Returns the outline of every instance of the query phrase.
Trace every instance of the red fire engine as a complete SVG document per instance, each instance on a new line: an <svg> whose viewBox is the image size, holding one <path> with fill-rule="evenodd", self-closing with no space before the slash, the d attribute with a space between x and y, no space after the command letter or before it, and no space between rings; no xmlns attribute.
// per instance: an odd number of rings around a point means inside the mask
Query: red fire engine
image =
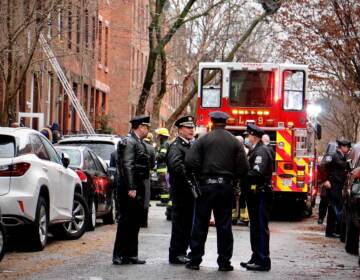
<svg viewBox="0 0 360 280"><path fill-rule="evenodd" d="M211 62L199 64L199 82L197 116L197 124L199 132L211 129L211 123L208 115L211 111L220 110L230 114L226 128L236 135L242 135L248 123L254 123L263 129L269 136L276 155L272 182L275 195L275 206L291 207L296 205L296 209L307 210L307 213L311 213L311 194L315 191L316 171L316 156L315 143L316 135L315 128L307 118L306 108L307 104L307 87L308 67L304 65L261 63L236 63Z"/></svg>

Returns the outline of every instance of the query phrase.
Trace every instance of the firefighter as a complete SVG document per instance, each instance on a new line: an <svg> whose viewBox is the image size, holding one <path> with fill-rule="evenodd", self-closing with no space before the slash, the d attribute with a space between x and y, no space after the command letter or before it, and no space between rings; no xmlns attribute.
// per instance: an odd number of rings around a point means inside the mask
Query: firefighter
<svg viewBox="0 0 360 280"><path fill-rule="evenodd" d="M231 259L233 251L232 218L232 206L234 191L234 180L241 179L248 169L248 163L243 146L231 133L225 130L226 121L229 117L225 112L216 111L209 114L213 126L213 130L196 141L192 146L186 156L186 164L190 170L196 174L200 184L201 195L196 199L195 206L195 215L194 219L190 246L191 250L190 257L190 261L186 266L187 269L198 270L204 254L205 243L207 236L211 211L213 210L217 232L218 258L219 271L232 271Z"/></svg>
<svg viewBox="0 0 360 280"><path fill-rule="evenodd" d="M142 140L148 135L150 123L150 117L146 116L136 116L130 121L132 129L124 145L118 145L118 163L119 173L123 176L121 185L118 196L119 201L120 213L113 253L113 265L130 264L145 264L145 261L138 258L138 236L141 224L143 220L144 211L145 187L146 181L149 177L150 166L150 162L146 147Z"/></svg>
<svg viewBox="0 0 360 280"><path fill-rule="evenodd" d="M172 228L169 252L169 262L172 264L186 264L189 260L186 256L190 241L194 207L194 199L191 192L189 183L191 178L185 167L185 156L191 145L194 135L194 118L191 116L185 116L180 118L175 123L175 125L178 129L178 135L174 142L170 145L167 157L167 162L170 178L170 186L172 202Z"/></svg>
<svg viewBox="0 0 360 280"><path fill-rule="evenodd" d="M168 184L166 179L167 175L166 157L169 148L169 144L168 140L170 135L168 129L166 128L158 128L156 131L157 136L159 143L159 144L156 149L156 170L158 177L158 182L160 189L160 196L161 202L158 206L166 206L169 200L169 189Z"/></svg>
<svg viewBox="0 0 360 280"><path fill-rule="evenodd" d="M250 238L252 253L251 259L247 262L242 262L239 264L249 270L260 271L269 271L271 268L271 263L269 249L269 242L270 234L268 226L269 218L272 205L273 196L271 183L272 171L273 167L272 160L272 156L269 150L262 142L261 138L264 133L262 129L253 124L247 125L247 130L249 134L249 138L252 148L248 153L250 167L245 180L247 205L250 219Z"/></svg>
<svg viewBox="0 0 360 280"><path fill-rule="evenodd" d="M336 152L332 154L326 154L323 158L320 167L321 174L323 181L323 187L325 187L327 191L328 203L328 207L327 222L325 234L326 237L333 237L337 238L340 237L342 206L343 208L342 191L343 187L347 178L347 176L350 171L347 162L347 156L349 153L351 146L351 141L344 139L340 140L337 140L338 147Z"/></svg>

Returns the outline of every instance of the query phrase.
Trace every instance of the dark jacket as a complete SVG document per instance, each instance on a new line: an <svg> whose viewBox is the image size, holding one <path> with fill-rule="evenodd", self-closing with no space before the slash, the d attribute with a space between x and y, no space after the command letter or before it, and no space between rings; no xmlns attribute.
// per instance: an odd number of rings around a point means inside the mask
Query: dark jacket
<svg viewBox="0 0 360 280"><path fill-rule="evenodd" d="M347 159L338 149L335 153L325 154L320 164L319 169L321 179L323 182L329 180L332 185L337 185L342 188L346 180L348 172L352 171L348 168Z"/></svg>
<svg viewBox="0 0 360 280"><path fill-rule="evenodd" d="M200 138L194 143L186 157L186 166L192 170L200 179L204 179L212 177L221 176L233 179L240 178L246 173L249 168L249 166L243 146L231 133L221 128L215 128L214 130Z"/></svg>
<svg viewBox="0 0 360 280"><path fill-rule="evenodd" d="M121 159L124 176L124 180L125 186L127 190L138 190L138 188L143 186L143 180L149 178L150 164L150 158L145 145L142 140L139 139L134 132L131 132L129 136L126 141L126 146L123 151L122 155L118 155Z"/></svg>
<svg viewBox="0 0 360 280"><path fill-rule="evenodd" d="M167 154L166 161L170 178L171 191L173 195L174 193L178 193L191 195L188 184L189 178L185 165L185 158L186 154L190 148L190 143L188 143L178 136L170 146Z"/></svg>
<svg viewBox="0 0 360 280"><path fill-rule="evenodd" d="M255 185L258 187L266 186L270 186L272 177L273 167L273 160L272 155L268 147L261 142L259 142L254 148L250 150L248 155L250 167L250 169L247 174L246 179L246 185L250 186Z"/></svg>
<svg viewBox="0 0 360 280"><path fill-rule="evenodd" d="M162 142L156 151L156 156L157 168L159 172L167 173L166 172L166 159L169 147L169 143L166 141Z"/></svg>

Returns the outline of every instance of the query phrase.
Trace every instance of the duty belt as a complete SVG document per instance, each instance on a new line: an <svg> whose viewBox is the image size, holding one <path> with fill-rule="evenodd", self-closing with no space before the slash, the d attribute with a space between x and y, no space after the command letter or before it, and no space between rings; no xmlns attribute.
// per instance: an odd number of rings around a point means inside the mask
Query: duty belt
<svg viewBox="0 0 360 280"><path fill-rule="evenodd" d="M200 181L201 185L205 185L218 184L232 184L233 182L233 180L228 178L220 177L216 178L210 178L204 179Z"/></svg>

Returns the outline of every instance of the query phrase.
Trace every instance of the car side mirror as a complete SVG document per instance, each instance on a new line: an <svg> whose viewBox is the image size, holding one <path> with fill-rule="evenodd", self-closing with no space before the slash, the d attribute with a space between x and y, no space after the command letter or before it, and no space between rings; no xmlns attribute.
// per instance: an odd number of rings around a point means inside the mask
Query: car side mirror
<svg viewBox="0 0 360 280"><path fill-rule="evenodd" d="M69 156L65 153L62 153L62 158L61 158L63 166L66 168L68 168L68 167L70 164L70 160Z"/></svg>

